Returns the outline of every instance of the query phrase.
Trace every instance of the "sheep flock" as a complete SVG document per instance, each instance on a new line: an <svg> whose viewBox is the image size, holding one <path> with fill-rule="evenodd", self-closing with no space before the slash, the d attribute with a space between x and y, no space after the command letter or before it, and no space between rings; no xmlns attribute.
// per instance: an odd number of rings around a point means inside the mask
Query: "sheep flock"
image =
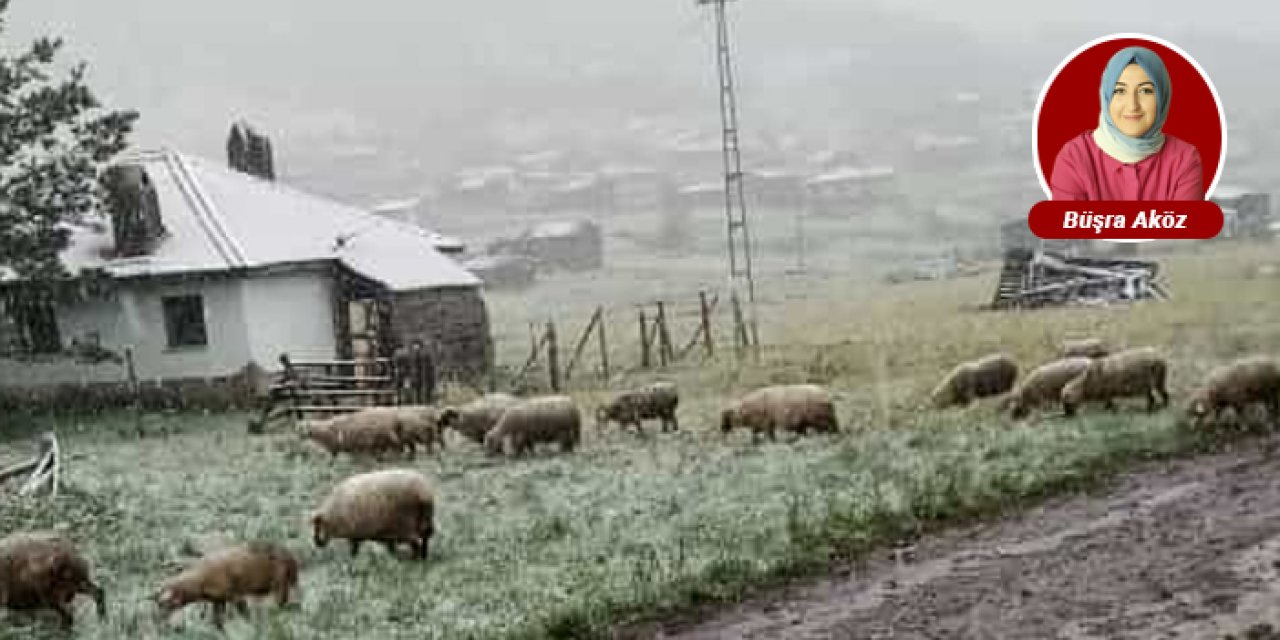
<svg viewBox="0 0 1280 640"><path fill-rule="evenodd" d="M325 420L305 421L298 425L297 436L335 459L340 454L411 460L420 444L429 454L446 455L446 433L453 430L464 446L479 447L494 464L535 454L540 445L556 449L555 455L573 455L582 448L584 410L578 399L566 394L521 397L495 392L458 405L357 408ZM1048 362L1020 363L1008 352L978 354L946 371L919 404L922 411L947 411L989 401L1013 420L1024 421L1038 410L1058 406L1061 419L1070 419L1094 405L1116 412L1120 401L1143 400L1149 413L1169 406L1170 363L1159 349L1148 346L1118 349L1097 338L1066 341ZM313 545L322 550L333 539L346 540L353 558L366 540L407 561L427 562L440 498L428 478L417 470L401 466L353 474L328 487L317 487L314 510L298 517L310 526ZM300 564L293 552L279 544L261 540L231 541L202 555L157 586L153 598L157 619L163 620L191 603L207 603L216 626L221 629L228 604L245 614L247 599L272 597L278 606L286 606L299 585ZM94 581L92 566L63 532L19 531L0 539L0 606L16 610L52 609L65 626L75 623L70 603L80 594L93 599L99 617L107 618L106 590ZM819 384L776 384L749 390L720 404L718 438L731 438L735 430L749 431L753 446L764 436L773 443L781 432L797 437L828 437L843 431L837 413L838 391ZM1197 427L1221 423L1228 412L1242 422L1251 406L1260 406L1274 424L1280 417L1280 365L1266 357L1251 356L1220 366L1205 376L1180 411L1181 423ZM662 433L679 431L680 392L672 381L658 381L616 393L593 407L598 432L613 421L640 440L650 438L642 429L643 420L659 420ZM410 554L397 554L399 545L408 545Z"/></svg>

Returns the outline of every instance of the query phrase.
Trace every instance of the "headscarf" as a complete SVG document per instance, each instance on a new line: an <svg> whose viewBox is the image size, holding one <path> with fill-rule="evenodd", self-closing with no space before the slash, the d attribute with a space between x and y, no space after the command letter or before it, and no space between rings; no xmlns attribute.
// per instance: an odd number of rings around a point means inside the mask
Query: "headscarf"
<svg viewBox="0 0 1280 640"><path fill-rule="evenodd" d="M1162 128L1167 118L1172 88L1167 70L1159 56L1149 49L1134 46L1123 49L1111 58L1104 70L1100 89L1101 109L1098 126L1093 133L1094 140L1103 151L1120 162L1134 163L1153 155L1161 149L1165 140ZM1136 63L1146 72L1155 87L1157 106L1156 118L1150 129L1141 136L1133 137L1126 135L1117 128L1110 114L1110 105L1115 86L1121 73L1131 63Z"/></svg>

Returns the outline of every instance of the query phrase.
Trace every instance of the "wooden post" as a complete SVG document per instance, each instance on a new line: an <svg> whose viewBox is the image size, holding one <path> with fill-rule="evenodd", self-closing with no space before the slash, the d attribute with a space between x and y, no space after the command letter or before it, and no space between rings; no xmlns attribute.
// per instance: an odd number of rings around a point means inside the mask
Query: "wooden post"
<svg viewBox="0 0 1280 640"><path fill-rule="evenodd" d="M605 328L605 322L603 314L604 308L599 306L598 311L601 320L598 324L597 329L602 370L602 374L605 381L609 379L610 375L607 344Z"/></svg>
<svg viewBox="0 0 1280 640"><path fill-rule="evenodd" d="M650 349L648 334L648 329L646 315L642 308L639 312L640 343L641 349L641 367L646 369L651 366Z"/></svg>
<svg viewBox="0 0 1280 640"><path fill-rule="evenodd" d="M705 350L706 355L711 358L714 354L714 349L711 330L710 317L710 308L707 300L705 291L699 291L701 327Z"/></svg>
<svg viewBox="0 0 1280 640"><path fill-rule="evenodd" d="M553 321L548 321L546 330L550 384L552 391L557 392L561 391L559 366L558 357L558 348L555 327Z"/></svg>
<svg viewBox="0 0 1280 640"><path fill-rule="evenodd" d="M591 318L576 342L574 350L568 363L566 364L563 377L566 382L571 378L572 372L576 365L596 323L599 322L602 307L598 307L596 311L592 314Z"/></svg>
<svg viewBox="0 0 1280 640"><path fill-rule="evenodd" d="M739 351L750 344L738 294L735 289L731 295L731 299L735 328L735 343Z"/></svg>
<svg viewBox="0 0 1280 640"><path fill-rule="evenodd" d="M673 356L669 333L666 321L665 307L663 301L657 301L657 316L656 320L659 344L659 353L661 366L665 367L669 365Z"/></svg>

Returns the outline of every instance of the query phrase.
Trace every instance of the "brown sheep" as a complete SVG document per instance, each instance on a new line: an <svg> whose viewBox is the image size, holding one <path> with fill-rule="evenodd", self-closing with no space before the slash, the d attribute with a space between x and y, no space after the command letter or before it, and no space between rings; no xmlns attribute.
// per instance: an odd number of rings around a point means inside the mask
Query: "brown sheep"
<svg viewBox="0 0 1280 640"><path fill-rule="evenodd" d="M231 603L243 615L248 616L247 597L275 596L277 606L285 606L289 601L290 591L298 588L299 564L295 556L282 546L266 542L249 542L219 548L204 555L176 575L165 581L154 599L163 617L167 619L175 612L194 602L206 602L211 604L215 626L219 629L223 629L226 606Z"/></svg>
<svg viewBox="0 0 1280 640"><path fill-rule="evenodd" d="M596 429L602 429L611 421L616 421L624 428L629 424L634 425L637 432L643 435L642 421L648 419L660 419L662 432L679 430L676 412L679 402L679 394L674 382L659 381L645 386L641 388L622 392L607 403L597 408L596 415Z"/></svg>
<svg viewBox="0 0 1280 640"><path fill-rule="evenodd" d="M1104 357L1110 354L1110 349L1102 339L1094 337L1076 340L1070 340L1063 343L1061 350L1061 359L1076 357L1097 358Z"/></svg>
<svg viewBox="0 0 1280 640"><path fill-rule="evenodd" d="M955 405L966 405L977 399L1005 393L1012 389L1019 373L1017 364L1008 354L996 353L958 365L935 387L930 396L933 407L943 408Z"/></svg>
<svg viewBox="0 0 1280 640"><path fill-rule="evenodd" d="M504 393L492 393L481 397L459 407L447 407L440 412L439 424L442 429L451 428L467 438L479 444L483 443L485 436L497 423L505 410L520 402L520 398Z"/></svg>
<svg viewBox="0 0 1280 640"><path fill-rule="evenodd" d="M1064 386L1061 395L1061 401L1066 415L1071 417L1082 402L1101 402L1109 409L1115 409L1114 399L1142 395L1147 397L1147 408L1149 412L1168 404L1169 398L1166 387L1168 363L1155 348L1143 347L1122 351L1092 360L1086 370Z"/></svg>
<svg viewBox="0 0 1280 640"><path fill-rule="evenodd" d="M421 445L430 453L434 451L434 447L438 445L441 449L445 449L445 441L442 427L440 426L441 416L441 411L436 407L428 405L401 405L396 408L400 418L401 433L410 446Z"/></svg>
<svg viewBox="0 0 1280 640"><path fill-rule="evenodd" d="M532 451L538 443L558 443L563 452L573 452L581 438L581 414L577 405L569 396L553 395L527 399L507 409L497 423L485 436L484 447L491 456L504 452L508 444L516 456Z"/></svg>
<svg viewBox="0 0 1280 640"><path fill-rule="evenodd" d="M721 433L727 433L739 427L751 430L753 443L758 442L761 432L765 433L771 441L776 441L776 431L780 429L806 435L810 430L820 433L837 433L839 428L833 400L829 392L821 386L812 384L795 384L764 387L748 393L721 411Z"/></svg>
<svg viewBox="0 0 1280 640"><path fill-rule="evenodd" d="M104 591L92 581L89 563L80 555L72 542L56 533L46 532L19 532L0 539L0 605L15 610L54 609L65 626L71 626L75 620L70 605L78 594L86 594L94 599L98 617L103 620L107 616Z"/></svg>
<svg viewBox="0 0 1280 640"><path fill-rule="evenodd" d="M1035 407L1048 402L1060 402L1062 387L1085 371L1092 360L1088 357L1069 357L1047 363L1033 370L1018 384L1005 401L1013 419L1022 419Z"/></svg>
<svg viewBox="0 0 1280 640"><path fill-rule="evenodd" d="M305 424L303 435L319 445L336 458L338 454L344 452L354 455L371 454L381 459L386 452L402 451L412 458L414 450L413 442L405 435L397 407L369 407L323 420L309 421Z"/></svg>
<svg viewBox="0 0 1280 640"><path fill-rule="evenodd" d="M362 541L369 540L380 542L394 555L398 543L408 543L418 559L426 559L430 538L435 534L434 521L435 497L426 478L418 472L408 469L388 469L353 475L338 483L311 516L314 544L323 549L331 538L349 540L351 556L357 556Z"/></svg>
<svg viewBox="0 0 1280 640"><path fill-rule="evenodd" d="M1280 417L1280 369L1273 360L1263 357L1248 357L1216 368L1210 372L1201 386L1193 395L1186 408L1186 414L1194 426L1200 426L1211 416L1215 423L1224 409L1233 408L1238 420L1242 418L1248 404L1261 403L1267 411L1268 417L1273 421Z"/></svg>

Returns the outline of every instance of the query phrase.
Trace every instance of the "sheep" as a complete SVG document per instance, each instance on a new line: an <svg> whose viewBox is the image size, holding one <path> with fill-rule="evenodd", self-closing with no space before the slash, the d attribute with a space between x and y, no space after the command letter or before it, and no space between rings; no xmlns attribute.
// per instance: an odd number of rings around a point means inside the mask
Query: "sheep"
<svg viewBox="0 0 1280 640"><path fill-rule="evenodd" d="M530 451L539 443L559 443L563 452L573 452L581 438L581 414L577 405L570 397L562 395L552 395L527 399L507 409L495 425L485 436L484 446L489 455L496 455L505 451L508 441L514 454L518 456Z"/></svg>
<svg viewBox="0 0 1280 640"><path fill-rule="evenodd" d="M427 480L422 474L410 469L388 469L353 475L338 483L310 516L314 545L323 549L331 538L348 539L352 558L357 555L362 542L369 540L381 542L393 556L399 543L408 543L418 559L427 558L429 541L435 532L434 521L435 497Z"/></svg>
<svg viewBox="0 0 1280 640"><path fill-rule="evenodd" d="M1022 419L1035 407L1046 402L1056 402L1060 400L1062 389L1066 384L1080 375L1089 365L1091 358L1081 356L1060 359L1041 365L1029 373L1015 388L1005 400L1005 404L1014 419Z"/></svg>
<svg viewBox="0 0 1280 640"><path fill-rule="evenodd" d="M1070 340L1066 341L1062 344L1060 357L1064 359L1069 358L1078 357L1097 358L1104 357L1110 354L1110 349L1102 339L1094 337L1075 340Z"/></svg>
<svg viewBox="0 0 1280 640"><path fill-rule="evenodd" d="M1268 358L1255 356L1243 358L1234 362L1220 366L1211 371L1200 388L1195 391L1187 405L1185 413L1194 426L1200 426L1211 416L1215 423L1225 408L1233 408L1238 419L1243 417L1247 404L1262 403L1272 421L1280 417L1280 370L1274 361Z"/></svg>
<svg viewBox="0 0 1280 640"><path fill-rule="evenodd" d="M459 407L446 407L441 411L438 422L441 429L450 428L479 444L483 443L486 434L498 421L505 410L521 401L518 397L503 393L492 393L481 397Z"/></svg>
<svg viewBox="0 0 1280 640"><path fill-rule="evenodd" d="M303 432L304 437L315 442L336 458L339 453L362 454L371 453L380 459L386 451L402 451L412 458L414 451L413 441L406 437L397 407L370 407L322 420L306 422Z"/></svg>
<svg viewBox="0 0 1280 640"><path fill-rule="evenodd" d="M821 386L812 384L795 384L763 387L747 393L723 409L721 413L721 431L726 434L736 428L740 427L752 430L752 443L758 442L761 432L765 433L771 441L776 441L776 430L781 429L804 435L811 430L820 433L837 433L839 428L833 401L829 392Z"/></svg>
<svg viewBox="0 0 1280 640"><path fill-rule="evenodd" d="M409 446L422 445L430 454L437 444L442 450L446 446L441 425L441 412L438 408L428 405L402 405L397 408L402 436L408 442Z"/></svg>
<svg viewBox="0 0 1280 640"><path fill-rule="evenodd" d="M1073 416L1081 403L1089 401L1103 402L1108 409L1114 409L1114 398L1143 395L1147 397L1147 411L1154 411L1157 405L1167 406L1169 398L1166 387L1168 365L1165 359L1155 348L1141 347L1118 352L1101 358L1093 359L1083 372L1064 386L1060 396L1066 417Z"/></svg>
<svg viewBox="0 0 1280 640"><path fill-rule="evenodd" d="M71 541L57 533L40 531L13 533L0 540L0 605L15 610L54 609L66 628L74 624L74 618L70 605L79 593L93 597L99 619L105 620L107 616L104 590L92 581L90 566Z"/></svg>
<svg viewBox="0 0 1280 640"><path fill-rule="evenodd" d="M154 599L163 617L167 619L177 611L194 602L206 602L211 604L215 627L223 629L227 603L233 604L241 615L248 616L247 597L275 596L278 607L289 603L290 591L298 588L299 564L295 556L283 546L263 541L253 541L218 548L204 555L177 574L164 582Z"/></svg>
<svg viewBox="0 0 1280 640"><path fill-rule="evenodd" d="M1019 372L1017 364L1009 355L1002 353L994 353L972 361L959 364L935 387L930 396L932 404L937 408L943 408L955 405L967 405L976 399L1008 392L1013 386Z"/></svg>
<svg viewBox="0 0 1280 640"><path fill-rule="evenodd" d="M624 428L629 424L633 424L637 432L643 435L642 420L656 418L660 420L662 432L679 430L676 412L679 402L678 390L673 382L659 381L638 389L623 392L617 395L607 403L597 408L596 415L596 429L602 429L611 421L616 421Z"/></svg>

